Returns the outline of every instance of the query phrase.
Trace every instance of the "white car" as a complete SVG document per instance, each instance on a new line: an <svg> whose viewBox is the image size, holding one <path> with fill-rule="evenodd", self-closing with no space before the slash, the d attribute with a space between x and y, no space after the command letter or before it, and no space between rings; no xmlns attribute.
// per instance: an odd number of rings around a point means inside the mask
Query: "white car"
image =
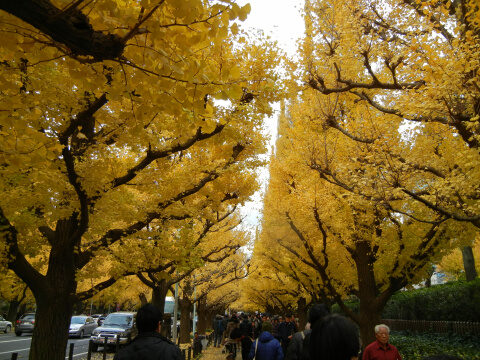
<svg viewBox="0 0 480 360"><path fill-rule="evenodd" d="M0 331L4 331L5 333L9 333L11 331L12 327L12 323L6 320L0 315Z"/></svg>

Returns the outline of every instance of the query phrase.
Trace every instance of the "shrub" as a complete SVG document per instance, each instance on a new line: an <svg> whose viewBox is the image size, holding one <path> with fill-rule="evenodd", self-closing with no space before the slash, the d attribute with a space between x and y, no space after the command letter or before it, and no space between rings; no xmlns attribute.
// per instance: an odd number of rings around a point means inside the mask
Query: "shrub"
<svg viewBox="0 0 480 360"><path fill-rule="evenodd" d="M388 302L382 314L383 318L393 319L416 320L445 321L455 321L480 322L480 279L470 282L458 281L415 290L397 292Z"/></svg>
<svg viewBox="0 0 480 360"><path fill-rule="evenodd" d="M465 360L480 360L480 354L478 350L479 338L471 337L464 337L454 334L446 334L424 333L405 331L391 331L390 341L399 351L403 359L414 360L421 360L430 355L445 354L457 356Z"/></svg>
<svg viewBox="0 0 480 360"><path fill-rule="evenodd" d="M382 317L386 319L420 320L439 321L453 321L480 322L480 279L471 282L459 281L454 281L426 288L404 291L400 291L393 295L383 310ZM346 305L355 312L358 313L359 305L358 299L346 301ZM332 306L332 313L343 313L337 304Z"/></svg>

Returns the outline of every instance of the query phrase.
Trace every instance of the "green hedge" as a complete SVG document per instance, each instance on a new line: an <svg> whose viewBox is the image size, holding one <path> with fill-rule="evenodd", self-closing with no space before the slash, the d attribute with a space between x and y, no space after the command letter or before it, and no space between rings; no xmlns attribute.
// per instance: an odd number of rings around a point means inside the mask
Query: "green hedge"
<svg viewBox="0 0 480 360"><path fill-rule="evenodd" d="M445 284L432 286L433 287L406 291L399 291L390 299L383 311L382 316L385 319L419 320L440 321L455 321L480 322L480 279L470 282L461 281L449 282ZM346 303L349 308L358 313L359 305L358 300L349 300ZM332 313L343 313L336 303L332 308Z"/></svg>
<svg viewBox="0 0 480 360"><path fill-rule="evenodd" d="M396 346L404 360L421 360L430 355L447 354L457 356L465 360L480 360L479 343L479 339L474 337L467 337L454 334L440 334L424 333L404 331L392 331L389 342Z"/></svg>

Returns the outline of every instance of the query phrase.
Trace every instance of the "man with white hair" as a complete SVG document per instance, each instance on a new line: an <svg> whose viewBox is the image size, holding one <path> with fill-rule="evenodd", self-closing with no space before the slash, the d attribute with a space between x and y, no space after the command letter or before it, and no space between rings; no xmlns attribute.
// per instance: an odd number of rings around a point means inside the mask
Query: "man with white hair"
<svg viewBox="0 0 480 360"><path fill-rule="evenodd" d="M389 344L389 336L390 330L388 326L384 324L379 325L375 326L375 335L377 340L366 347L363 353L362 360L402 360L401 356L395 346Z"/></svg>

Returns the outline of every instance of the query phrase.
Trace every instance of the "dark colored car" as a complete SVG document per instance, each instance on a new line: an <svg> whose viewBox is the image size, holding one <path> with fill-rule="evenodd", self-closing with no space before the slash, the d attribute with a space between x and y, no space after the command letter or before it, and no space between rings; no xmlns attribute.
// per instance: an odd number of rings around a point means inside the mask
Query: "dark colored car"
<svg viewBox="0 0 480 360"><path fill-rule="evenodd" d="M91 334L98 325L96 321L90 316L78 315L80 316L72 316L70 325L69 330L69 336L74 336L82 338L86 335Z"/></svg>
<svg viewBox="0 0 480 360"><path fill-rule="evenodd" d="M117 340L117 336L119 345L124 345L129 343L137 334L137 330L135 322L136 316L136 312L116 312L108 315L101 326L96 328L93 332L91 337L92 343L92 350L97 351L99 346L103 346L106 340L107 346L116 346Z"/></svg>
<svg viewBox="0 0 480 360"><path fill-rule="evenodd" d="M17 320L15 328L15 332L16 336L20 336L24 333L33 333L34 326L35 320L35 313L27 313L23 315Z"/></svg>

